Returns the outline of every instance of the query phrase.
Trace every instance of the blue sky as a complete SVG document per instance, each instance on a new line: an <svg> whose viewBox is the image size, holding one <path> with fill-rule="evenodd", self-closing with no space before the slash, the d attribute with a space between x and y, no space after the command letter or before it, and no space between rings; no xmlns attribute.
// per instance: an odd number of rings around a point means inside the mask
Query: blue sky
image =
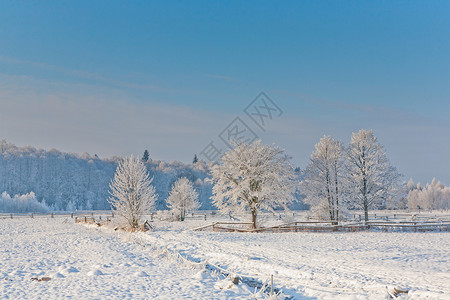
<svg viewBox="0 0 450 300"><path fill-rule="evenodd" d="M406 177L425 182L435 176L450 185L450 2L446 1L207 1L44 1L37 2L1 1L0 5L0 137L17 144L60 149L64 151L97 153L101 156L140 154L146 147L156 159L190 161L194 153L200 152L236 115L249 122L242 111L261 91L265 91L284 111L283 116L269 124L266 132L254 130L267 143L275 143L285 148L298 166L304 167L315 143L326 133L348 142L352 132L364 128L371 128L386 147L391 161Z"/></svg>

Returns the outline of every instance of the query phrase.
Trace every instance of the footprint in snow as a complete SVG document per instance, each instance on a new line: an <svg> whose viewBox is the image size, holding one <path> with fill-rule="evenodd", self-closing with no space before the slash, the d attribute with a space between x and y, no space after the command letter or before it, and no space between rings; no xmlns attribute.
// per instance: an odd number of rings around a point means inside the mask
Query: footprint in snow
<svg viewBox="0 0 450 300"><path fill-rule="evenodd" d="M149 276L146 272L142 271L139 271L135 273L134 276L137 277L145 277Z"/></svg>
<svg viewBox="0 0 450 300"><path fill-rule="evenodd" d="M56 273L54 273L49 276L49 277L53 279L58 278L64 278L66 277L62 274L58 272Z"/></svg>

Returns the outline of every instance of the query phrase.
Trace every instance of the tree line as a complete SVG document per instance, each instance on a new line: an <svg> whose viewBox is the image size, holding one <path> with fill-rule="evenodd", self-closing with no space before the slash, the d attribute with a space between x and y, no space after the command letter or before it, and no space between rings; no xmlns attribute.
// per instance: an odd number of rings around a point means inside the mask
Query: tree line
<svg viewBox="0 0 450 300"><path fill-rule="evenodd" d="M328 220L335 224L344 219L348 210L361 209L364 213L364 222L368 221L369 209L398 208L405 199L406 185L401 182L401 176L388 160L385 148L380 144L372 131L363 129L352 134L349 145L345 147L342 142L327 136L320 139L311 155L309 164L299 177L289 158L283 149L273 145L265 145L259 140L252 143L240 142L233 143L233 147L222 156L219 163L211 166L212 204L223 214L232 216L247 214L254 229L258 226L258 215L263 211L273 211L288 208L296 198L298 192L304 196L304 201L311 205L311 209L317 217ZM183 179L175 183L168 199L171 209L178 212L182 221L187 209L192 210L196 208L196 194L190 181ZM407 200L411 206L413 201L423 201L428 198L429 207L448 205L450 201L449 194L450 189L433 181L431 185L421 188L410 187ZM110 199L111 203L121 214L125 214L119 207L125 203L130 206L134 197L130 194L125 197L114 197ZM121 188L128 192L127 185L120 184ZM116 176L123 176L119 167ZM140 160L135 160L135 164L142 164ZM112 185L113 190L119 188Z"/></svg>
<svg viewBox="0 0 450 300"><path fill-rule="evenodd" d="M324 136L316 145L308 165L302 173L302 179L298 182L295 174L295 170L291 164L289 156L285 154L283 150L275 146L262 145L261 141L257 141L252 144L239 143L222 157L221 163L212 168L213 194L212 198L215 206L224 214L241 214L248 211L254 228L257 227L257 216L260 211L272 211L282 208L287 208L292 201L297 190L304 196L304 201L309 204L316 216L330 221L335 224L342 220L347 210L352 209L362 209L364 213L364 221L368 222L368 209L394 207L396 199L401 198L402 191L401 176L389 162L384 148L378 141L371 130L361 130L353 134L349 144L346 148L341 142L328 136Z"/></svg>
<svg viewBox="0 0 450 300"><path fill-rule="evenodd" d="M146 149L142 158L123 158L115 157L105 160L86 154L80 155L63 153L55 150L45 151L30 147L20 148L0 140L0 188L15 196L4 193L0 202L0 211L55 210L96 209L108 209L112 207L118 211L136 209L137 216L129 217L130 225L135 226L140 215L155 209L170 209L176 219L183 220L188 212L198 209L217 209L223 214L232 216L247 214L254 227L258 227L258 216L260 212L288 209L297 203L306 203L316 217L330 221L335 224L346 217L349 210L360 209L364 211L364 221L368 220L369 209L398 208L423 209L448 209L450 201L450 188L435 180L425 186L402 182L401 176L388 160L385 148L379 142L371 130L362 130L353 133L348 146L329 136L325 136L318 141L304 170L294 167L284 150L274 145L264 145L260 140L251 144L235 143L231 149L223 155L219 163L205 163L194 156L193 163L188 165L178 162L168 163L151 159ZM135 178L137 169L143 177L138 186L147 186L148 190L141 194L135 185L129 185L123 178ZM134 176L124 175L126 168L135 170ZM132 208L126 201L134 203L139 207ZM120 190L118 185L126 186L125 190ZM130 210L123 215L131 215Z"/></svg>
<svg viewBox="0 0 450 300"><path fill-rule="evenodd" d="M107 200L109 196L109 184L122 157L100 158L96 155L67 153L52 149L48 151L31 147L19 147L0 139L0 193L6 192L12 197L0 203L0 212L10 211L13 206L16 212L33 211L32 206L27 205L11 204L15 199L14 195L25 195L33 192L35 200L43 205L39 210L47 207L49 211L102 210L110 210L110 205ZM201 209L213 209L210 199L212 186L208 181L209 165L201 161L195 164L186 164L179 162L166 162L149 158L144 164L153 180L153 184L158 195L155 204L155 210L167 209L166 199L169 195L172 186L178 178L185 177L189 179L198 193Z"/></svg>

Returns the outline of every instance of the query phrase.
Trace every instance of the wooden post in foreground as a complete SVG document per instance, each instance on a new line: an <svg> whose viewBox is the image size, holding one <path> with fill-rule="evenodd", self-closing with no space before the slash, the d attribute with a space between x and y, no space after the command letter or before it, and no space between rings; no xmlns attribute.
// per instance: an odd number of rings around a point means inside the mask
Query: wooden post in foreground
<svg viewBox="0 0 450 300"><path fill-rule="evenodd" d="M273 296L273 274L271 274L271 291L270 295Z"/></svg>

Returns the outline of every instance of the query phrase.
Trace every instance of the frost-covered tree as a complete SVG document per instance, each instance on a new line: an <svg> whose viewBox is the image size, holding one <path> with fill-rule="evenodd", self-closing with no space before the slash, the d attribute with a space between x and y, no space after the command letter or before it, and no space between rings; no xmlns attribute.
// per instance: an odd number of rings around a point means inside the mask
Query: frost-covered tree
<svg viewBox="0 0 450 300"><path fill-rule="evenodd" d="M168 207L175 215L180 221L184 221L187 212L191 212L199 208L200 204L198 200L198 194L195 190L192 183L186 177L182 177L177 180L173 185L168 198L166 200Z"/></svg>
<svg viewBox="0 0 450 300"><path fill-rule="evenodd" d="M410 188L407 198L408 204L408 208L413 209L423 209L427 210L438 209L450 209L450 187L445 185L433 178L432 182L426 184L424 188L419 184L415 188L412 179L408 185Z"/></svg>
<svg viewBox="0 0 450 300"><path fill-rule="evenodd" d="M48 151L31 147L19 147L0 139L0 192L6 191L11 195L21 195L33 191L38 202L43 203L45 198L46 205L52 210L66 210L70 201L74 208L80 210L84 209L105 210L111 207L107 200L109 196L109 185L118 164L122 159L121 157L101 158L85 153L81 155L74 153L66 153L55 150ZM175 180L184 176L190 179L199 193L199 200L202 205L201 209L213 209L210 198L212 191L212 187L209 181L204 180L209 177L209 164L200 160L195 164L184 164L176 161L163 164L157 160L149 158L145 165L153 178L152 182L160 200L156 204L158 209L166 209L166 199ZM201 180L197 186L197 179Z"/></svg>
<svg viewBox="0 0 450 300"><path fill-rule="evenodd" d="M251 144L244 143L234 144L234 148L225 153L221 159L221 163L212 167L213 197L212 195L213 203L219 210L223 214L233 214L250 213L253 226L256 229L257 221L257 216L260 211L272 211L277 208L284 208L294 200L294 194L296 190L296 176L292 166L289 161L290 159L284 152L284 150L274 146L262 145L260 141L256 141Z"/></svg>
<svg viewBox="0 0 450 300"><path fill-rule="evenodd" d="M137 228L140 218L151 210L155 203L157 196L154 188L151 183L153 179L149 177L147 170L142 160L132 156L123 159L118 165L115 173L110 185L110 196L108 200L112 207L116 212L116 214L124 218L132 228Z"/></svg>
<svg viewBox="0 0 450 300"><path fill-rule="evenodd" d="M306 196L304 200L320 217L324 217L337 224L343 207L342 198L342 186L341 182L342 176L344 157L343 147L342 143L328 136L324 136L315 146L315 150L311 155L310 162L304 173L304 178L301 183L301 192Z"/></svg>
<svg viewBox="0 0 450 300"><path fill-rule="evenodd" d="M44 203L37 201L35 194L32 192L22 195L16 195L12 198L7 192L3 192L0 197L0 212L14 213L35 212L49 212L49 207Z"/></svg>
<svg viewBox="0 0 450 300"><path fill-rule="evenodd" d="M385 206L388 201L392 201L399 188L399 183L400 175L388 160L383 146L379 143L371 130L362 130L352 134L351 142L347 152L348 190L350 198L356 206L363 209L365 222L368 222L368 210L372 208Z"/></svg>

